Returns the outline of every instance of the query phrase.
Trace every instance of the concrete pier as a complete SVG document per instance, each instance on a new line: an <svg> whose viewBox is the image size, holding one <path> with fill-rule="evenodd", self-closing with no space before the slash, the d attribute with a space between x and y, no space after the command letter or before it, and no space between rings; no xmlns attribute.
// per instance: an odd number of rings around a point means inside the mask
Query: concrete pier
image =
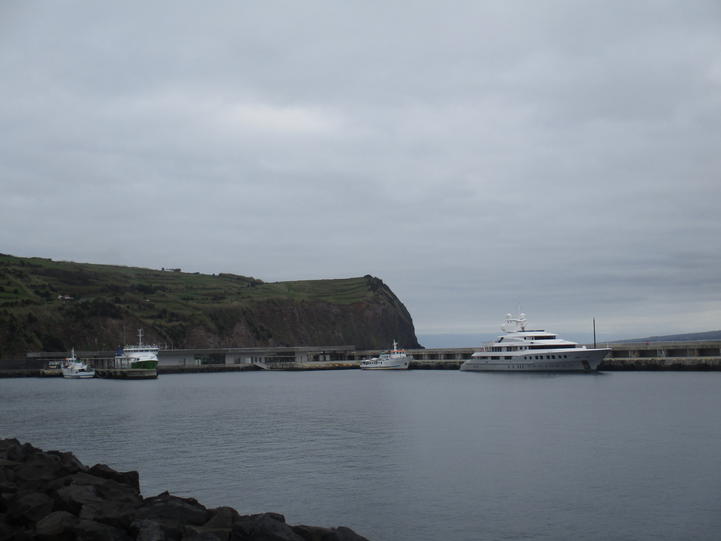
<svg viewBox="0 0 721 541"><path fill-rule="evenodd" d="M220 371L265 370L297 370L358 368L361 360L379 355L382 350L357 350L354 345L344 346L256 347L250 348L174 349L160 350L159 355L158 373L182 373ZM643 342L598 344L598 347L608 347L612 351L600 366L599 370L721 370L721 341L682 342ZM456 369L479 348L432 348L406 350L412 357L410 369ZM48 365L68 356L68 352L35 352L27 354L25 361L0 362L0 376L41 375L39 371L48 369ZM114 351L77 351L78 356L95 368L98 374L111 374L103 377L121 377L129 379L135 375L123 374L112 368Z"/></svg>
<svg viewBox="0 0 721 541"><path fill-rule="evenodd" d="M108 379L130 379L134 380L149 379L155 379L158 377L158 373L156 369L144 369L124 368L120 369L112 368L103 368L99 369L96 369L95 373L96 377Z"/></svg>
<svg viewBox="0 0 721 541"><path fill-rule="evenodd" d="M604 361L599 368L603 370L721 370L721 341L705 341L701 342L679 341L672 341L668 342L640 342L611 344L611 353Z"/></svg>

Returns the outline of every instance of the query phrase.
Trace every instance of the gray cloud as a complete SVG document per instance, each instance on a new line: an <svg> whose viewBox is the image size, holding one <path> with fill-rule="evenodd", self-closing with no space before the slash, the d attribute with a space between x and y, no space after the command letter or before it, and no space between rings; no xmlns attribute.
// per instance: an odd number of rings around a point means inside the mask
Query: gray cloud
<svg viewBox="0 0 721 541"><path fill-rule="evenodd" d="M721 187L721 10L716 2L455 2L446 7L434 2L290 2L193 4L170 2L104 4L69 2L5 2L0 9L0 184L1 252L72 260L251 274L269 280L350 276L370 273L383 277L407 304L420 334L494 331L501 316L521 305L535 322L579 333L596 314L617 337L721 328L721 248L718 203Z"/></svg>

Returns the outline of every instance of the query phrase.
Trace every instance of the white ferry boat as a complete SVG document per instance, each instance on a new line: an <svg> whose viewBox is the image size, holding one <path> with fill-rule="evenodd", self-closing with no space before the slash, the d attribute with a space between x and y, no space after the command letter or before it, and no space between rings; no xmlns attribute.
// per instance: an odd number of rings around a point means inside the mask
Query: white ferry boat
<svg viewBox="0 0 721 541"><path fill-rule="evenodd" d="M157 369L159 347L155 345L143 345L142 340L143 333L142 329L138 329L138 345L127 345L117 350L115 357L115 368L153 369Z"/></svg>
<svg viewBox="0 0 721 541"><path fill-rule="evenodd" d="M390 351L381 353L379 356L369 359L365 359L360 362L360 368L367 370L403 370L408 369L410 361L412 357L407 355L404 349L399 349L396 341L394 339L393 347Z"/></svg>
<svg viewBox="0 0 721 541"><path fill-rule="evenodd" d="M506 334L498 337L495 341L484 346L461 365L460 369L467 371L576 371L587 372L596 371L599 365L609 352L608 348L590 349L576 343L559 338L554 334L541 330L527 330L525 313L516 318L509 314L501 328Z"/></svg>
<svg viewBox="0 0 721 541"><path fill-rule="evenodd" d="M95 370L87 365L88 364L76 357L75 352L73 347L70 357L64 359L61 368L62 374L64 378L75 379L87 379L95 377Z"/></svg>

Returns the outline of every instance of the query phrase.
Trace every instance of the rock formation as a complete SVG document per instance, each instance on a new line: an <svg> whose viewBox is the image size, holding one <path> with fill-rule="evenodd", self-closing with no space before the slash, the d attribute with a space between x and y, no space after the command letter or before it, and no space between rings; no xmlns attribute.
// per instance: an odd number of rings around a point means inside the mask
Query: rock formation
<svg viewBox="0 0 721 541"><path fill-rule="evenodd" d="M419 348L411 316L401 301L381 279L369 275L340 279L267 282L250 277L228 274L213 275L117 266L61 262L37 258L22 258L0 254L0 359L22 359L28 351L114 350L117 346L136 342L136 329L143 328L146 343L155 343L167 348L205 348L273 346L327 346L354 345L359 349L389 349L394 339L405 348Z"/></svg>
<svg viewBox="0 0 721 541"><path fill-rule="evenodd" d="M276 513L241 515L231 507L208 509L193 498L181 498L165 492L145 499L139 492L139 477L137 472L119 472L101 464L90 467L83 465L72 453L40 450L27 443L22 444L15 439L0 439L0 541L53 540L123 541L128 540L154 541L165 540L192 541L361 541L366 539L346 527L330 528L287 524L283 515Z"/></svg>

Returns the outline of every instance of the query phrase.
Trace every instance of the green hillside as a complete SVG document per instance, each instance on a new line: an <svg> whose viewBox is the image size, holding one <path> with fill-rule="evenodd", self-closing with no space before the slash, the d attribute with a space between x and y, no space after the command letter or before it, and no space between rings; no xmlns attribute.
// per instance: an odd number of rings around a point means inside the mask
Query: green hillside
<svg viewBox="0 0 721 541"><path fill-rule="evenodd" d="M399 319L387 322L396 334L402 331L405 341L417 343L410 318L402 304L381 280L368 276L344 279L279 282L267 283L255 278L225 273L214 275L182 272L178 269L155 270L142 268L55 261L41 258L23 258L0 254L0 354L8 356L35 350L65 350L71 347L98 349L113 348L134 336L136 326L143 327L149 339L175 347L236 347L256 345L301 345L324 339L329 346L338 343L384 347L391 336L378 336L379 328L368 319L368 308L382 319ZM401 320L406 320L410 328L402 329ZM339 328L324 328L332 325L336 319ZM370 322L373 329L363 327Z"/></svg>
<svg viewBox="0 0 721 541"><path fill-rule="evenodd" d="M641 338L618 340L618 342L627 343L650 342L684 341L710 341L721 340L721 330L717 330L715 331L709 331L693 333L688 333L668 335L656 336Z"/></svg>

